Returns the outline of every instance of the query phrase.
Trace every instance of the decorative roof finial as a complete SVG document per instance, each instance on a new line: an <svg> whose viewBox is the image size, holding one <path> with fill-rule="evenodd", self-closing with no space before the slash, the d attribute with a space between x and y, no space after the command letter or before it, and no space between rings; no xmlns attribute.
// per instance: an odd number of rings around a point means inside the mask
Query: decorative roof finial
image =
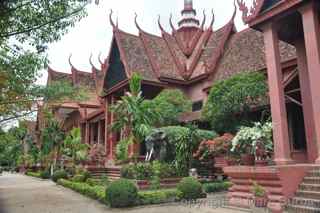
<svg viewBox="0 0 320 213"><path fill-rule="evenodd" d="M163 26L161 24L161 17L162 16L158 15L158 25L161 31L163 32L164 30Z"/></svg>
<svg viewBox="0 0 320 213"><path fill-rule="evenodd" d="M179 27L181 28L185 28L194 27L198 28L200 24L198 19L196 17L196 11L193 7L193 1L191 0L184 0L184 8L181 12L182 18L179 23Z"/></svg>
<svg viewBox="0 0 320 213"><path fill-rule="evenodd" d="M74 67L71 61L72 53L71 52L68 59L69 65L72 67L70 68L74 68Z"/></svg>
<svg viewBox="0 0 320 213"><path fill-rule="evenodd" d="M234 12L231 19L231 22L234 22L235 16L236 18L237 10L236 0L234 0Z"/></svg>
<svg viewBox="0 0 320 213"><path fill-rule="evenodd" d="M172 29L173 32L176 32L176 30L173 24L172 19L172 14L170 14L170 20L169 18L170 25Z"/></svg>
<svg viewBox="0 0 320 213"><path fill-rule="evenodd" d="M212 19L210 25L211 28L213 28L214 20L215 22L215 17L213 9L212 8L211 14L212 12Z"/></svg>
<svg viewBox="0 0 320 213"><path fill-rule="evenodd" d="M206 17L205 8L203 11L203 17L204 15L203 20L201 26L201 28L203 31L206 20Z"/></svg>
<svg viewBox="0 0 320 213"><path fill-rule="evenodd" d="M100 52L98 56L99 63L102 65L104 64L103 61L102 59L101 61L101 57L102 53Z"/></svg>
<svg viewBox="0 0 320 213"><path fill-rule="evenodd" d="M140 27L137 20L138 15L139 14L135 13L135 24L139 31L143 31Z"/></svg>
<svg viewBox="0 0 320 213"><path fill-rule="evenodd" d="M115 24L112 18L113 12L112 8L110 11L109 18L110 24L111 24L113 28L117 28L118 26L118 18L117 20L117 24Z"/></svg>
<svg viewBox="0 0 320 213"><path fill-rule="evenodd" d="M193 10L193 0L184 0L184 9L187 10Z"/></svg>

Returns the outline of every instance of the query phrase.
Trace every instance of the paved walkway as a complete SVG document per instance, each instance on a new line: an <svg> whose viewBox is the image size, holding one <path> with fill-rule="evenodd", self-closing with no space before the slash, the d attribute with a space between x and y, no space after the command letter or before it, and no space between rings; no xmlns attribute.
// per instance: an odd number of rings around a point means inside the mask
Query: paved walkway
<svg viewBox="0 0 320 213"><path fill-rule="evenodd" d="M188 213L238 213L234 211L223 209L215 209L204 206L191 206L179 204L140 207L129 209L111 209L104 205L96 201L90 199L70 190L57 185L50 181L46 181L17 174L5 174L0 177L0 213L119 213Z"/></svg>

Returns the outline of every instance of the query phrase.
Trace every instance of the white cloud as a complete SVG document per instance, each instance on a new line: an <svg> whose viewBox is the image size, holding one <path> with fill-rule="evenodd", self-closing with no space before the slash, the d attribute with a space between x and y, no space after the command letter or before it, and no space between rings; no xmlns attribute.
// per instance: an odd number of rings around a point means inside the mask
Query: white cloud
<svg viewBox="0 0 320 213"><path fill-rule="evenodd" d="M138 21L140 26L147 32L160 35L160 31L157 23L158 15L161 14L161 21L166 30L170 32L169 21L169 17L172 12L175 24L180 18L180 12L183 7L183 0L111 0L100 0L100 5L97 6L93 4L88 7L88 16L82 20L73 28L59 41L50 45L48 53L51 67L57 70L67 72L71 71L68 62L68 57L72 52L72 63L79 69L85 71L90 71L89 57L92 52L94 56L93 61L98 65L97 57L100 52L104 58L107 56L112 36L112 29L109 20L109 12L112 7L115 21L117 16L119 20L119 27L125 31L136 34L138 32L134 23L134 13L138 13ZM198 17L202 20L202 10L205 9L208 17L207 24L210 22L211 14L211 9L213 9L215 14L215 21L214 28L216 29L227 23L230 19L234 11L233 0L194 0L194 6L198 13ZM244 28L241 18L241 12L238 11L236 21L237 30L240 30ZM46 71L42 71L43 76L39 79L38 83L45 84L47 76Z"/></svg>

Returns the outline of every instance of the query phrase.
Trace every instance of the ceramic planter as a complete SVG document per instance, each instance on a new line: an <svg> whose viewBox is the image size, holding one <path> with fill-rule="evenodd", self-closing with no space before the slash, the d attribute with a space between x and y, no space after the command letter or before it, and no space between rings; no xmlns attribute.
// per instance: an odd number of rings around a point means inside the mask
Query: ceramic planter
<svg viewBox="0 0 320 213"><path fill-rule="evenodd" d="M214 166L217 167L222 168L228 166L228 164L226 158L223 156L216 156L218 157L214 157Z"/></svg>
<svg viewBox="0 0 320 213"><path fill-rule="evenodd" d="M268 161L266 160L255 160L255 165L258 166L263 167L264 166L268 166Z"/></svg>
<svg viewBox="0 0 320 213"><path fill-rule="evenodd" d="M242 165L249 166L253 166L255 162L255 156L251 154L242 154L241 157L241 161Z"/></svg>
<svg viewBox="0 0 320 213"><path fill-rule="evenodd" d="M254 201L255 207L262 208L263 208L267 207L268 201L267 197L254 197Z"/></svg>

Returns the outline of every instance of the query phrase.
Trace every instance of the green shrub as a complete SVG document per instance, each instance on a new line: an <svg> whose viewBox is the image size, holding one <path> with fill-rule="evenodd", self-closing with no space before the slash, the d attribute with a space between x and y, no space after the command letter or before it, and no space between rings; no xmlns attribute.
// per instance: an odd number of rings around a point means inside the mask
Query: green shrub
<svg viewBox="0 0 320 213"><path fill-rule="evenodd" d="M181 197L179 198L190 200L199 198L203 197L202 185L201 184L199 181L192 177L187 177L185 178L184 178L178 183L177 188L181 193L180 195Z"/></svg>
<svg viewBox="0 0 320 213"><path fill-rule="evenodd" d="M49 170L45 170L40 172L40 177L43 179L50 179L51 175Z"/></svg>
<svg viewBox="0 0 320 213"><path fill-rule="evenodd" d="M156 190L160 189L161 185L161 180L159 176L152 176L150 183L150 189L152 190Z"/></svg>
<svg viewBox="0 0 320 213"><path fill-rule="evenodd" d="M121 170L121 177L128 179L132 179L145 180L152 179L152 177L157 176L161 178L165 178L176 177L177 175L176 168L175 170L174 166L167 163L163 163L158 161L154 161L151 163L140 163L133 165L127 165L122 167Z"/></svg>
<svg viewBox="0 0 320 213"><path fill-rule="evenodd" d="M202 117L205 121L209 122L214 129L220 133L227 132L235 133L239 126L246 125L252 122L248 112L251 111L251 107L259 103L267 102L266 97L268 87L265 75L260 72L242 72L227 79L215 82L211 89L206 103L202 111Z"/></svg>
<svg viewBox="0 0 320 213"><path fill-rule="evenodd" d="M144 180L150 178L152 175L152 167L150 163L139 163L135 165L134 164L135 172L135 179L142 180Z"/></svg>
<svg viewBox="0 0 320 213"><path fill-rule="evenodd" d="M203 188L204 192L209 193L211 193L223 191L226 191L233 185L229 182L214 182L212 183L205 183L203 184Z"/></svg>
<svg viewBox="0 0 320 213"><path fill-rule="evenodd" d="M121 173L121 177L129 179L134 179L135 177L135 170L133 165L126 165L122 167L120 173Z"/></svg>
<svg viewBox="0 0 320 213"><path fill-rule="evenodd" d="M141 205L159 204L164 203L173 202L178 200L179 194L180 194L178 190L174 189L164 189L166 190L147 191L140 191L138 194L138 204Z"/></svg>
<svg viewBox="0 0 320 213"><path fill-rule="evenodd" d="M66 179L68 176L67 172L63 170L59 170L55 172L54 172L51 178L52 178L53 181L56 182L60 179Z"/></svg>
<svg viewBox="0 0 320 213"><path fill-rule="evenodd" d="M77 174L79 175L75 175L72 179L72 181L77 182L86 182L86 177L83 175Z"/></svg>
<svg viewBox="0 0 320 213"><path fill-rule="evenodd" d="M26 175L29 176L39 178L41 178L41 173L39 172L33 172L29 171L31 172L26 172Z"/></svg>
<svg viewBox="0 0 320 213"><path fill-rule="evenodd" d="M106 190L106 199L112 208L113 207L119 208L132 206L136 204L138 197L138 189L136 185L132 182L128 180L124 179L120 179L110 184L108 188Z"/></svg>
<svg viewBox="0 0 320 213"><path fill-rule="evenodd" d="M79 183L70 181L63 179L59 179L57 183L67 188L69 188L79 193L94 199L98 200L104 203L105 203L105 187L99 186L90 186L89 184L83 183Z"/></svg>

